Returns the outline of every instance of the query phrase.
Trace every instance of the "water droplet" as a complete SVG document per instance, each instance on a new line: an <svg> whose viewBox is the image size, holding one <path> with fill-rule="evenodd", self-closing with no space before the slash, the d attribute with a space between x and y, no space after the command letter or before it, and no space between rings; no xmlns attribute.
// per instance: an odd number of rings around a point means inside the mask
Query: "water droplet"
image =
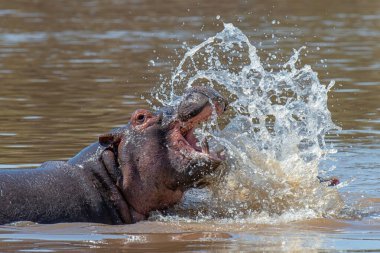
<svg viewBox="0 0 380 253"><path fill-rule="evenodd" d="M236 217L257 215L257 220L272 222L274 218L267 213L281 213L277 219L291 220L304 218L319 217L328 211L329 202L339 201L338 193L325 194L325 189L316 182L319 161L333 150L324 142L324 133L337 128L332 122L330 113L327 106L327 91L332 87L333 83L326 86L321 84L317 73L308 65L298 68L302 50L306 47L296 50L280 71L258 57L257 50L243 32L231 24L225 24L224 30L187 51L172 75L171 79L163 83L159 92L151 95L164 105L172 105L186 87L190 87L203 81L222 87L224 92L231 102L229 110L233 111L229 124L222 130L218 130L216 117L196 131L196 135L210 137L210 150L213 144L225 147L229 171L225 177L225 183L215 188L210 196L204 195L202 201L197 202L198 207L220 214L228 213ZM269 60L276 60L277 56L273 53L268 53ZM280 24L275 19L271 24ZM197 193L189 196L196 199ZM246 210L253 210L255 214L250 213Z"/></svg>

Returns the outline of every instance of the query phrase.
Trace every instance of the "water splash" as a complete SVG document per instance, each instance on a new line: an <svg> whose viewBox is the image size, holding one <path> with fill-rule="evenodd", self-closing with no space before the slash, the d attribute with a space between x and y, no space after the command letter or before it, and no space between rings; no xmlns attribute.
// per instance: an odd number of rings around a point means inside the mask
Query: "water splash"
<svg viewBox="0 0 380 253"><path fill-rule="evenodd" d="M162 105L174 104L184 88L199 85L208 85L214 87L230 99L230 112L222 125L226 125L221 131L215 118L210 124L202 128L197 134L210 137L214 146L221 145L226 148L227 158L223 176L214 181L207 189L189 191L182 204L175 208L175 214L192 215L198 219L216 218L237 220L242 219L251 222L271 222L285 220L295 220L314 217L330 216L336 214L343 204L337 190L320 183L317 179L320 161L335 151L326 145L324 137L330 131L338 128L332 121L327 105L327 94L335 82L331 82L327 86L320 84L317 73L307 65L297 68L300 53L304 48L295 51L289 60L276 72L265 70L256 49L242 32L231 24L225 24L224 30L191 49L187 51L168 83L163 83L154 96Z"/></svg>

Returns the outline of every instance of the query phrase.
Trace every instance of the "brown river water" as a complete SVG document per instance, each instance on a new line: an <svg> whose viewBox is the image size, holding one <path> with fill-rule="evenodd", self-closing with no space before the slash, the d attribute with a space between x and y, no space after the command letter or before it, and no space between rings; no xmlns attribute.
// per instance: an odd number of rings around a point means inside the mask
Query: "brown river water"
<svg viewBox="0 0 380 253"><path fill-rule="evenodd" d="M356 214L343 217L288 219L267 220L217 219L163 217L131 225L113 226L99 224L79 223L46 225L24 222L0 226L0 252L88 252L108 252L115 250L134 252L251 252L259 251L320 252L350 251L355 252L380 252L380 1L363 0L327 1L286 0L282 1L182 1L114 0L104 1L14 0L10 1L0 0L0 168L33 168L48 160L66 160L97 139L99 134L126 123L134 109L150 107L146 100L165 77L169 78L185 52L183 45L195 46L223 29L223 22L231 23L240 28L258 50L261 59L272 64L290 57L294 49L306 46L301 58L302 64L308 64L316 71L321 82L325 84L334 79L336 83L329 95L329 107L333 121L343 129L326 139L338 150L332 157L335 170L330 173L337 176L343 181L338 190L343 199L357 210Z"/></svg>

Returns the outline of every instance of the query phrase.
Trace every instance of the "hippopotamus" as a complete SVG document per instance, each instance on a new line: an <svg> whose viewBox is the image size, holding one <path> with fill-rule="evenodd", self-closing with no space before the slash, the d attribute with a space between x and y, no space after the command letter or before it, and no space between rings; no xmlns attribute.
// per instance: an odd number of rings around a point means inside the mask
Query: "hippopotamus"
<svg viewBox="0 0 380 253"><path fill-rule="evenodd" d="M174 105L164 107L154 111L139 109L134 112L126 125L99 136L98 141L85 148L68 161L49 161L34 169L0 170L0 225L18 221L30 221L39 223L88 222L110 224L131 224L148 218L149 214L152 210L163 210L181 201L184 192L192 187L197 187L197 183L216 170L223 160L216 152L210 151L206 140L199 142L194 133L194 129L202 122L209 120L212 114L219 115L227 109L227 101L214 89L205 86L187 89Z"/></svg>

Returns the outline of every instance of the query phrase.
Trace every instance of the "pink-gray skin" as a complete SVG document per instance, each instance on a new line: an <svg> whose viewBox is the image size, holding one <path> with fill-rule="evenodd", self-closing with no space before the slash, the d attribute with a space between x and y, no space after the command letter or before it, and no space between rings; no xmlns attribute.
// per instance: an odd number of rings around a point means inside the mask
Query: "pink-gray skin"
<svg viewBox="0 0 380 253"><path fill-rule="evenodd" d="M197 186L199 181L205 176L215 171L222 161L218 155L210 151L206 141L199 143L194 134L194 129L202 122L209 120L214 110L218 116L226 110L227 102L216 90L205 87L196 87L188 90L180 97L176 106L166 107L154 112L142 109L136 110L127 125L100 136L99 141L91 145L66 162L62 161L45 162L40 168L27 170L0 170L0 224L24 220L42 223L73 222L93 222L111 224L130 224L147 218L150 211L164 209L178 203L187 189Z"/></svg>

